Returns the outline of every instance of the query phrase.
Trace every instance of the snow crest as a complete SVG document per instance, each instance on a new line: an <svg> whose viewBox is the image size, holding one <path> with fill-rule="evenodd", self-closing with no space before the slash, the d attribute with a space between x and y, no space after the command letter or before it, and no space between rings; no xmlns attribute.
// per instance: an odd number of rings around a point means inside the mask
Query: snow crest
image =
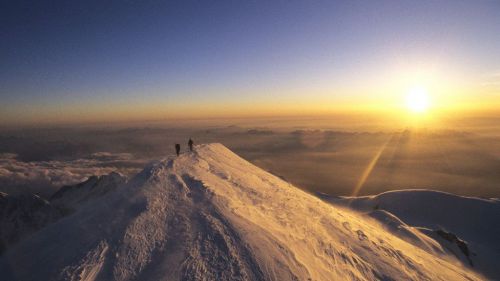
<svg viewBox="0 0 500 281"><path fill-rule="evenodd" d="M451 256L435 255L396 236L375 221L343 208L333 206L297 188L242 159L220 144L198 145L194 152L186 153L177 158L169 158L150 165L129 181L98 198L84 202L76 212L43 229L28 239L14 246L0 258L0 276L6 280L481 280L482 277L463 266Z"/></svg>
<svg viewBox="0 0 500 281"><path fill-rule="evenodd" d="M413 189L415 190L398 190L386 192L375 196L351 197L345 197L335 198L322 195L323 199L336 205L346 206L364 213L380 222L386 227L391 228L392 232L401 238L419 246L433 253L443 254L448 253L454 255L466 265L482 273L493 280L500 280L500 270L497 265L500 258L500 226L498 222L500 215L500 201L496 199L488 199L460 196L438 191ZM381 212L389 214L402 223L395 223L380 216ZM436 247L435 242L442 246Z"/></svg>

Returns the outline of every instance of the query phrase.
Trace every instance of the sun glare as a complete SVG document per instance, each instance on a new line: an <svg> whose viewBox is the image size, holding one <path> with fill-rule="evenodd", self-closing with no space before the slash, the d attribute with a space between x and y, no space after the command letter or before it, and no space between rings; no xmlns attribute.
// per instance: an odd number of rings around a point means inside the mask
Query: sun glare
<svg viewBox="0 0 500 281"><path fill-rule="evenodd" d="M412 112L417 113L422 113L426 111L429 107L429 97L428 92L425 88L421 87L414 87L407 92L406 97L406 105L408 109Z"/></svg>

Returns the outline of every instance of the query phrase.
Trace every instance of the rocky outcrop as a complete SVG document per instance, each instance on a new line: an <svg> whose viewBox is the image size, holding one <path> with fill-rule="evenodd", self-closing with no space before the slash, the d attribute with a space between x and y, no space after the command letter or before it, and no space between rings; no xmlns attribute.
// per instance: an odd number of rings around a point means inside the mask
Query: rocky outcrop
<svg viewBox="0 0 500 281"><path fill-rule="evenodd" d="M468 246L466 242L459 238L454 234L443 230L435 230L434 232L442 238L457 247L467 259L470 265L473 266L473 263L471 259L471 253Z"/></svg>

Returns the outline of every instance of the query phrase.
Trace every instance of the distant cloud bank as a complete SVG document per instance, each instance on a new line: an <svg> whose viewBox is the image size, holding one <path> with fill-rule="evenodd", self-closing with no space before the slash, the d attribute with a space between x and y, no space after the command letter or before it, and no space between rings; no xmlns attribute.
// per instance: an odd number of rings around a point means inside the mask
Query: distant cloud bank
<svg viewBox="0 0 500 281"><path fill-rule="evenodd" d="M16 154L10 153L0 154L0 190L7 193L30 192L36 193L45 196L49 196L59 188L64 185L68 185L78 183L85 180L88 176L107 174L113 171L117 171L123 174L130 176L139 171L147 161L142 159L134 159L133 155L126 153L119 153L99 152L92 154L85 158L65 161L40 161L26 162L18 160Z"/></svg>

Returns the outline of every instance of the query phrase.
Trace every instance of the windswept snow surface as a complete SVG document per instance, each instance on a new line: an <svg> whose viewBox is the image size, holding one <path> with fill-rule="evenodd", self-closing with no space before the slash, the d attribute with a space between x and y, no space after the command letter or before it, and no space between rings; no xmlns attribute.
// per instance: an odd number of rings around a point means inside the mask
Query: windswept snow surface
<svg viewBox="0 0 500 281"><path fill-rule="evenodd" d="M220 144L198 145L196 151L150 165L123 186L99 198L84 204L73 214L51 225L10 249L0 260L0 275L3 280L482 280L480 276L464 267L452 256L432 254L395 236L375 221L348 210L330 205L245 161Z"/></svg>
<svg viewBox="0 0 500 281"><path fill-rule="evenodd" d="M387 192L374 196L330 198L326 197L324 199L337 205L347 206L356 210L364 212L389 227L391 226L387 219L376 215L377 213L384 212L402 221L403 225L391 229L394 233L407 240L414 240L406 234L400 233L404 230L411 232L426 241L425 245L419 244L424 248L429 245L428 238L438 242L460 258L465 263L470 265L476 270L481 272L491 279L500 280L500 201L496 199L486 199L460 196L443 192L428 190L399 190ZM455 235L466 244L469 252L469 258L455 245L436 233L439 230ZM421 237L424 233L427 237Z"/></svg>
<svg viewBox="0 0 500 281"><path fill-rule="evenodd" d="M111 172L109 175L91 176L84 182L74 185L64 186L51 196L50 201L53 205L71 209L77 209L87 201L103 196L108 193L125 184L127 180L127 178L121 174L116 172Z"/></svg>

